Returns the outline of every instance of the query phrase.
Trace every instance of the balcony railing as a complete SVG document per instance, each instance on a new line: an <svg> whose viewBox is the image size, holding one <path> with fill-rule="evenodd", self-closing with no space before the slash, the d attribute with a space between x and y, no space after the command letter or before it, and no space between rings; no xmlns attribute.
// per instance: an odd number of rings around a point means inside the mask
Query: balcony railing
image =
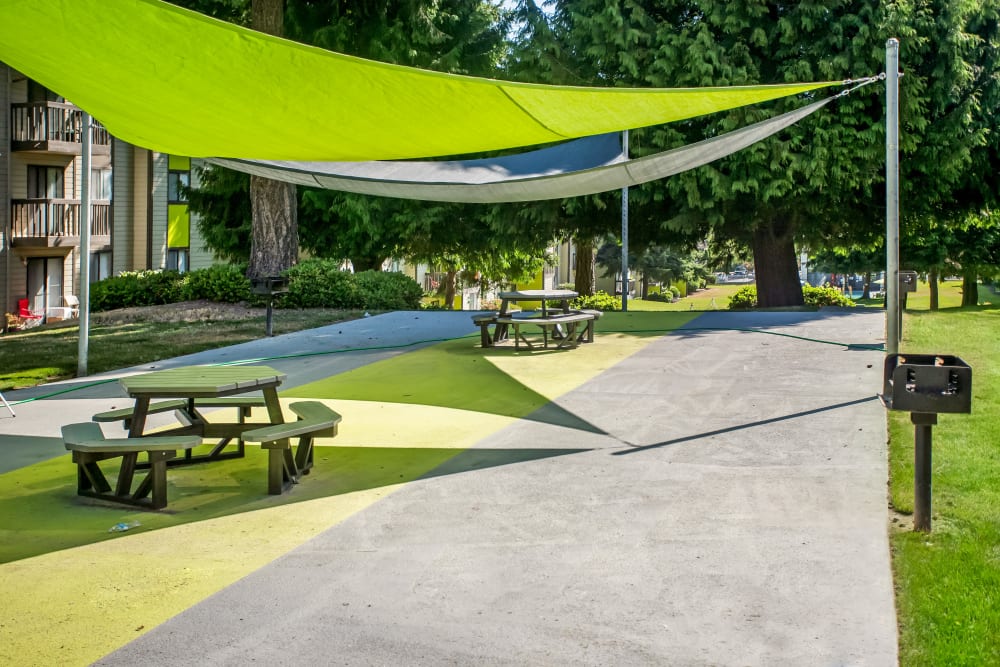
<svg viewBox="0 0 1000 667"><path fill-rule="evenodd" d="M72 104L53 102L11 104L12 150L70 152L79 153L82 145L82 111ZM92 120L91 131L92 152L99 154L110 154L111 137L106 128Z"/></svg>
<svg viewBox="0 0 1000 667"><path fill-rule="evenodd" d="M41 240L56 237L80 237L80 201L65 199L26 199L24 200L12 200L12 240L36 239ZM111 203L105 200L92 203L91 235L96 236L110 236L111 223L110 219Z"/></svg>

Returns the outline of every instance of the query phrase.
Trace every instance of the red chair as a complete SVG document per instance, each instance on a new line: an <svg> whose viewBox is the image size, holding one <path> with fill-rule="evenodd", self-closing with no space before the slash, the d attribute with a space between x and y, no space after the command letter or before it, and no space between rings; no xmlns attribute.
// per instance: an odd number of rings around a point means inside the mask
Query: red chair
<svg viewBox="0 0 1000 667"><path fill-rule="evenodd" d="M24 328L30 328L38 325L42 323L43 316L30 311L28 299L21 299L18 301L19 311L18 315L24 322Z"/></svg>

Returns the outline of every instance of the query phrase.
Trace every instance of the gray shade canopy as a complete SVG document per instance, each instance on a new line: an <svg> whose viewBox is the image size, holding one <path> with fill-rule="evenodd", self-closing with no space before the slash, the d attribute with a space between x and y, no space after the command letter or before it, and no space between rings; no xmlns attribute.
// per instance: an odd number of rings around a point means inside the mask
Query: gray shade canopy
<svg viewBox="0 0 1000 667"><path fill-rule="evenodd" d="M239 171L296 184L362 194L430 201L480 203L531 201L579 196L634 186L698 167L743 149L792 125L826 105L832 98L826 99L725 134L664 152L629 160L623 154L617 133L601 135L571 141L551 147L508 156L472 160L438 161L305 162L210 158L207 162Z"/></svg>

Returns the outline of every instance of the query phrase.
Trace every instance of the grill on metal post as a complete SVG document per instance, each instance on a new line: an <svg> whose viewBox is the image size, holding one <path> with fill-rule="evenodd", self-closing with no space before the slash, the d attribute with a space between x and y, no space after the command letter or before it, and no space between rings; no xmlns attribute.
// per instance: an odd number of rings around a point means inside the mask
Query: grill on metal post
<svg viewBox="0 0 1000 667"><path fill-rule="evenodd" d="M269 277L251 278L251 288L253 293L259 295L267 296L268 300L266 314L266 337L273 337L272 321L273 323L273 304L275 296L287 293L287 288L288 282L287 278L280 276L267 276Z"/></svg>
<svg viewBox="0 0 1000 667"><path fill-rule="evenodd" d="M931 463L932 427L936 424L938 413L971 413L972 368L960 358L950 355L889 354L885 359L883 390L880 398L887 409L909 411L915 428L914 515L914 530L927 532L931 531Z"/></svg>

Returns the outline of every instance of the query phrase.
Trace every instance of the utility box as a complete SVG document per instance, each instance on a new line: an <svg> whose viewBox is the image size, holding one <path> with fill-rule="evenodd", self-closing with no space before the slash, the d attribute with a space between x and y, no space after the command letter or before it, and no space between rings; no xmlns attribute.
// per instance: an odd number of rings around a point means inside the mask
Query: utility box
<svg viewBox="0 0 1000 667"><path fill-rule="evenodd" d="M902 354L891 354L885 358L883 392L880 397L888 409L922 413L970 413L972 394L972 368L961 359L952 355Z"/></svg>
<svg viewBox="0 0 1000 667"><path fill-rule="evenodd" d="M917 292L917 286L918 274L914 271L899 271L898 275L899 277L899 287L901 293L908 292Z"/></svg>
<svg viewBox="0 0 1000 667"><path fill-rule="evenodd" d="M286 293L288 285L288 278L281 276L267 276L269 277L251 278L251 292L258 295L274 295Z"/></svg>
<svg viewBox="0 0 1000 667"><path fill-rule="evenodd" d="M268 277L251 278L251 290L253 294L269 297L267 302L266 319L266 328L265 332L268 337L273 336L273 307L274 297L288 292L288 278L281 276L266 276Z"/></svg>

